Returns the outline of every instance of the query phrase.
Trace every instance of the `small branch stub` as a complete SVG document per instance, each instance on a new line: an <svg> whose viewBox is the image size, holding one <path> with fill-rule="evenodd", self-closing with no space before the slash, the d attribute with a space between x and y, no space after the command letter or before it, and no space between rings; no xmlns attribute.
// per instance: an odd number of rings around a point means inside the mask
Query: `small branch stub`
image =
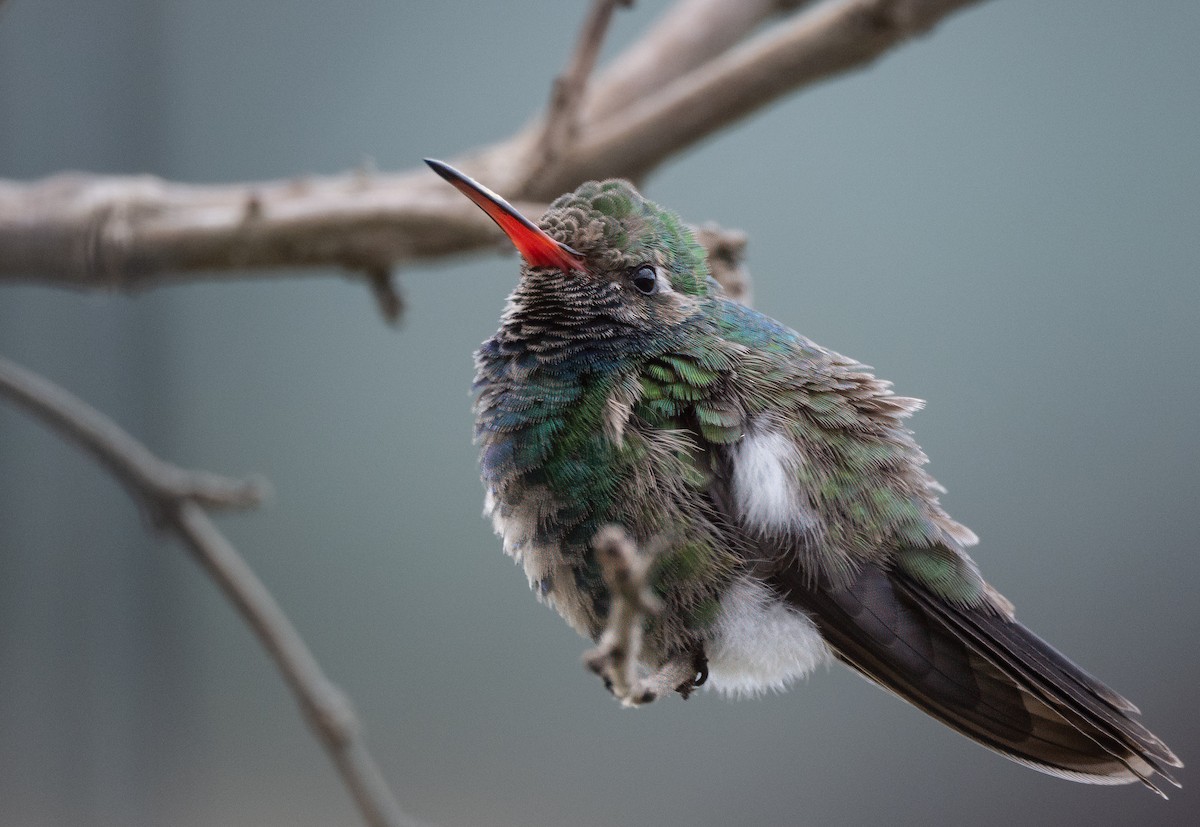
<svg viewBox="0 0 1200 827"><path fill-rule="evenodd" d="M747 243L747 234L740 230L726 230L710 222L695 230L696 239L708 252L708 261L713 277L722 287L730 298L746 306L752 306L751 278L743 260Z"/></svg>
<svg viewBox="0 0 1200 827"><path fill-rule="evenodd" d="M376 303L381 315L386 323L394 327L399 325L402 319L405 308L404 298L396 284L395 277L389 267L378 267L367 270L366 276Z"/></svg>

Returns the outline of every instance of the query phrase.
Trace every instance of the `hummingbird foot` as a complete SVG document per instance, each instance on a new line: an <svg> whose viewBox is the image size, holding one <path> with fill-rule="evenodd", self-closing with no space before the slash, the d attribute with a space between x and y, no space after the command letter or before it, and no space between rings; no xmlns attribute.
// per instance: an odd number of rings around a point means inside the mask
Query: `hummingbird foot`
<svg viewBox="0 0 1200 827"><path fill-rule="evenodd" d="M681 683L675 686L674 690L680 695L683 700L687 700L696 689L706 683L709 677L708 660L702 647L698 647L691 655L691 669L689 677Z"/></svg>
<svg viewBox="0 0 1200 827"><path fill-rule="evenodd" d="M642 706L672 692L678 692L685 700L703 681L703 672L698 673L695 665L697 661L695 655L689 654L673 658L648 676L636 677L627 683L619 685L613 681L608 670L613 662L606 660L598 647L587 654L585 662L589 669L602 677L606 688L626 707Z"/></svg>

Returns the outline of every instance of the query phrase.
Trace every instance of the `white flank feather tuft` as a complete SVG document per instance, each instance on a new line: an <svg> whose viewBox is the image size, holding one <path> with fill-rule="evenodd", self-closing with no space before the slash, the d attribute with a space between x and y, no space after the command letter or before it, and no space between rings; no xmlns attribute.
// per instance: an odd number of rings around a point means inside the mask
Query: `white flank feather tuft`
<svg viewBox="0 0 1200 827"><path fill-rule="evenodd" d="M718 691L731 696L757 695L769 690L780 690L829 660L831 653L812 620L805 614L789 607L759 582L744 576L733 583L721 600L721 608L706 646L709 672L708 684Z"/></svg>

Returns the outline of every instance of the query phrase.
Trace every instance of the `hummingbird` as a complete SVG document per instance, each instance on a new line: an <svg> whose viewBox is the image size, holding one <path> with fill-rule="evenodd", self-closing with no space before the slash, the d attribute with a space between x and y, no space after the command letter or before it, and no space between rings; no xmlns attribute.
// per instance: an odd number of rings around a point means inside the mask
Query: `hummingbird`
<svg viewBox="0 0 1200 827"><path fill-rule="evenodd" d="M955 730L1013 761L1068 780L1105 785L1139 782L1161 795L1180 759L1137 720L1138 708L1065 657L1015 619L1013 604L985 581L966 551L978 538L938 503L944 490L924 468L927 459L904 420L923 403L897 395L865 365L816 344L787 327L727 297L710 273L705 251L676 214L648 200L625 180L590 181L554 200L536 225L495 193L445 163L427 159L429 166L495 220L523 258L519 282L506 303L499 330L475 353L475 415L486 510L507 552L522 566L534 592L584 635L597 640L612 602L592 540L603 525L618 524L641 546L654 549L651 584L663 610L646 621L640 658L645 669L684 677L675 688L684 698L701 682L734 697L781 689L833 658Z"/></svg>

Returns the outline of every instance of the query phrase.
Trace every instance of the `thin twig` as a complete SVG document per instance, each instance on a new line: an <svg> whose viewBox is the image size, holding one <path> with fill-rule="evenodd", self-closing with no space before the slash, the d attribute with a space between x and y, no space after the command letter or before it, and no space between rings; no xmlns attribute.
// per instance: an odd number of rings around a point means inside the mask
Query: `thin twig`
<svg viewBox="0 0 1200 827"><path fill-rule="evenodd" d="M161 460L106 416L96 411L62 388L0 356L0 390L20 405L38 416L89 453L122 483L132 495L153 507L172 501L189 500L207 508L220 509L243 509L258 505L269 491L263 479L236 480L200 471L187 470Z"/></svg>
<svg viewBox="0 0 1200 827"><path fill-rule="evenodd" d="M246 278L269 274L272 268L339 267L358 273L504 246L502 234L477 208L453 194L441 193L436 177L426 171L403 174L344 176L217 186L174 185L152 177L60 176L30 183L0 182L0 281L32 280L61 286L130 289L204 277ZM661 59L666 86L628 86L616 68L596 79L596 116L588 95L583 102L584 125L576 141L545 174L529 179L526 162L541 133L532 128L452 163L510 198L527 214L537 215L544 203L588 178L625 177L640 179L670 156L791 91L866 63L974 0L838 0L787 19L735 48L715 30L728 22L740 37L788 3L749 2L749 12L741 16L717 15L715 3L684 0L691 10L711 13L689 17L695 42L713 45L709 60L682 32L670 37L657 29L625 53L646 67ZM641 92L622 106L615 105L621 87Z"/></svg>
<svg viewBox="0 0 1200 827"><path fill-rule="evenodd" d="M632 0L594 0L581 31L576 46L566 67L554 81L541 136L537 144L529 175L534 178L545 168L554 165L561 155L565 154L574 142L578 131L580 112L587 84L617 5L628 7L632 5Z"/></svg>
<svg viewBox="0 0 1200 827"><path fill-rule="evenodd" d="M303 639L258 577L213 523L204 508L244 508L258 503L265 487L261 481L240 482L210 474L182 469L158 458L114 422L62 388L0 356L0 395L5 395L94 456L153 514L158 525L177 536L216 582L255 633L291 689L309 725L322 742L345 782L366 822L374 827L394 827L408 823L366 746L356 714L345 695L324 674Z"/></svg>
<svg viewBox="0 0 1200 827"><path fill-rule="evenodd" d="M592 544L610 595L610 606L605 628L596 647L585 654L584 659L588 668L603 679L607 688L626 706L637 706L652 702L657 696L657 692L638 678L638 665L646 619L662 612L662 602L652 591L648 582L652 561L651 556L640 552L632 538L619 526L607 525L597 533Z"/></svg>
<svg viewBox="0 0 1200 827"><path fill-rule="evenodd" d="M311 728L321 741L337 768L367 824L388 827L408 824L363 738L359 719L346 695L327 678L298 632L265 586L198 504L189 500L177 501L168 525L180 537L242 615L280 670Z"/></svg>

